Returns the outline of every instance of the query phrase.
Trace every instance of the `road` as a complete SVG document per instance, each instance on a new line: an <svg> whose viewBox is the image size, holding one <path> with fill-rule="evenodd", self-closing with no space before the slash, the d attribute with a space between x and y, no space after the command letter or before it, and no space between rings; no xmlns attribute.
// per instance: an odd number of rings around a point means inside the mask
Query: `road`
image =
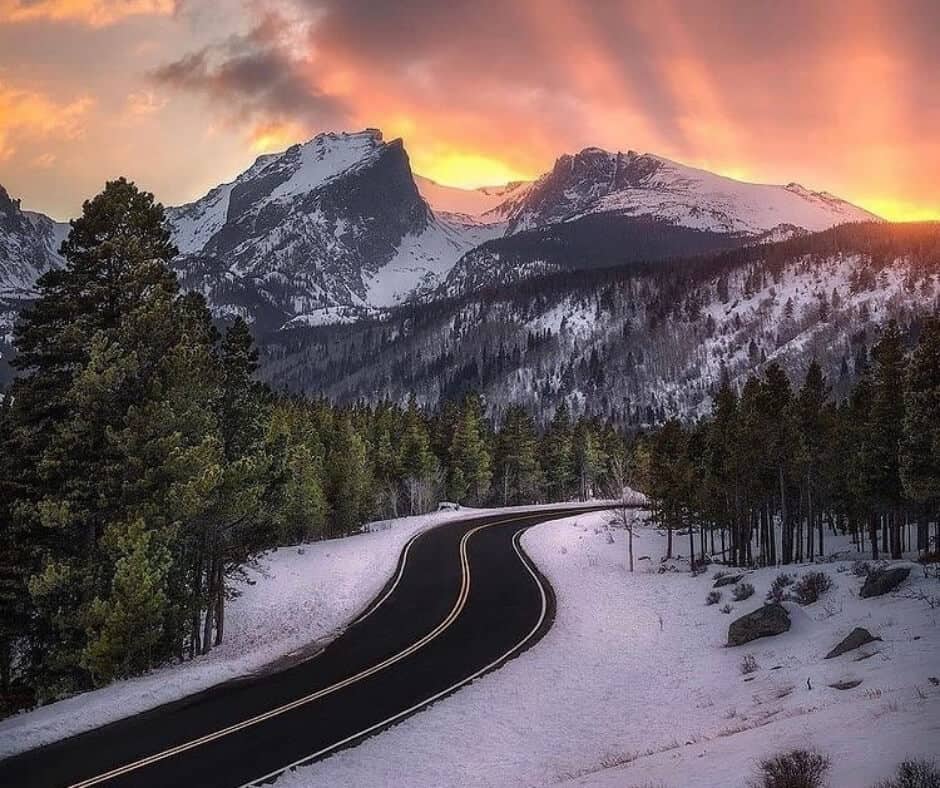
<svg viewBox="0 0 940 788"><path fill-rule="evenodd" d="M277 672L229 683L133 717L0 762L0 786L132 786L136 788L176 786L244 786L271 780L288 767L313 761L352 745L436 701L530 647L549 629L555 613L551 588L518 545L522 532L534 524L578 513L569 508L517 514L477 516L437 527L416 536L404 549L393 579L359 619L316 657Z"/></svg>

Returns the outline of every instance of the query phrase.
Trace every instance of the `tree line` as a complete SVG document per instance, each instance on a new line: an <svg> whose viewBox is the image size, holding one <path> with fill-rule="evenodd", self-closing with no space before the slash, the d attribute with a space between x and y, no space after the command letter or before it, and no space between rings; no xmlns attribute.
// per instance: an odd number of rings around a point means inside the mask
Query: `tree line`
<svg viewBox="0 0 940 788"><path fill-rule="evenodd" d="M772 565L811 560L825 555L827 533L848 533L859 548L871 551L872 557L900 558L905 550L929 554L932 545L940 551L940 317L934 316L918 326L919 337L905 336L896 322L890 321L870 354L858 383L848 397L837 403L819 364L813 361L797 389L777 363L767 363L762 376L751 376L738 393L725 375L709 416L689 426L673 419L640 440L636 450L636 470L644 490L650 494L655 519L669 530L669 555L673 553L672 533L683 530L693 564L708 555L720 555L733 565Z"/></svg>
<svg viewBox="0 0 940 788"><path fill-rule="evenodd" d="M169 661L190 659L222 643L233 578L265 548L352 533L369 520L426 512L444 498L467 505L513 504L588 496L607 485L626 454L625 438L609 425L593 419L572 420L563 406L544 429L521 407L507 409L496 424L476 393L432 411L411 402L345 405L278 394L256 380L257 356L247 324L242 319L218 327L199 293L182 293L168 262L175 256L161 204L122 178L85 204L61 250L67 265L40 278L38 299L23 313L15 329L17 376L0 401L0 711L12 711L134 675Z"/></svg>

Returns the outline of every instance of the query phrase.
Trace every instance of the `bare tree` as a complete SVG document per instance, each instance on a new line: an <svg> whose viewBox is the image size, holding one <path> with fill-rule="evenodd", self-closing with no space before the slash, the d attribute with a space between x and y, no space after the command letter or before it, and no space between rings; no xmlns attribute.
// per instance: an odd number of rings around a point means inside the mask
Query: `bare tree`
<svg viewBox="0 0 940 788"><path fill-rule="evenodd" d="M610 480L611 488L609 492L609 497L617 502L614 507L612 524L623 527L627 534L629 568L630 572L634 572L634 553L633 546L634 530L638 522L636 507L642 500L642 496L628 486L628 467L626 461L619 457L612 460L610 468Z"/></svg>

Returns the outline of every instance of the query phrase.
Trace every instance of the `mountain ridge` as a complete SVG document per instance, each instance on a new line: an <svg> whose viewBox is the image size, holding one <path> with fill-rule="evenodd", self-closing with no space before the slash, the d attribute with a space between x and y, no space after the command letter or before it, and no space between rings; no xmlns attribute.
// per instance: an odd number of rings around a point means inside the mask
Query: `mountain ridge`
<svg viewBox="0 0 940 788"><path fill-rule="evenodd" d="M654 259L788 237L846 221L870 220L874 215L825 192L814 192L796 184L777 186L744 183L651 154L611 152L593 146L559 156L551 169L536 180L467 190L444 186L413 172L403 140L386 140L377 128L355 132L325 132L281 152L261 155L244 171L191 203L167 208L168 221L181 255L173 261L184 289L202 291L217 317L242 315L263 332L298 324L347 322L414 299L438 298L463 287L489 287L558 269L545 255L546 237L564 245L586 225L611 247L620 239L635 239L644 228L659 246L623 242L619 263L643 257ZM62 263L50 238L68 228L36 213L29 222L17 202L18 219L0 249L0 291L27 299L41 271ZM697 232L700 249L688 246ZM584 267L598 264L585 258Z"/></svg>

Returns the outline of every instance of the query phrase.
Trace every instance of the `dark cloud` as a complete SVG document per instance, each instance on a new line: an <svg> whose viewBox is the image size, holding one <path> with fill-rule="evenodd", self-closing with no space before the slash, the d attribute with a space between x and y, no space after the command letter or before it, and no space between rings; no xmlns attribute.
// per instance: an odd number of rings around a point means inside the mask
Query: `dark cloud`
<svg viewBox="0 0 940 788"><path fill-rule="evenodd" d="M226 41L189 54L154 71L150 76L160 85L205 96L221 107L234 119L260 123L293 121L315 126L343 125L348 117L348 110L343 101L325 94L309 76L310 63L305 57L292 54L283 44L278 35L286 23L278 16L268 15L248 34L231 37Z"/></svg>

